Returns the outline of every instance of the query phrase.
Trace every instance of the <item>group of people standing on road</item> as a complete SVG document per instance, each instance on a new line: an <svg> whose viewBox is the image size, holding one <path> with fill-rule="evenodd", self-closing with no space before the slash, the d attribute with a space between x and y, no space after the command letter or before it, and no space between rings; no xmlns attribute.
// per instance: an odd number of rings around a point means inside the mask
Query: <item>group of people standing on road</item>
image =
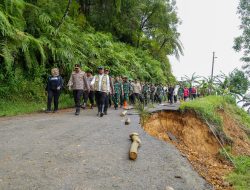
<svg viewBox="0 0 250 190"><path fill-rule="evenodd" d="M127 109L129 104L134 105L137 101L146 105L149 103L157 103L161 104L167 101L171 104L175 103L179 100L186 101L188 98L195 99L197 95L197 90L195 86L189 88L178 85L175 86L171 85L168 87L164 86L160 83L156 85L152 83L142 82L136 79L134 80L130 79L126 76L119 76L112 78L109 74L109 69L102 66L97 67L98 73L94 77L92 71L82 71L79 64L76 64L67 85L69 89L73 91L73 95L76 109L75 115L79 115L81 108L86 109L89 100L91 110L93 109L95 102L98 109L97 115L101 117L107 114L108 108L113 104L115 109L118 109L118 107ZM52 112L51 107L52 99L54 99L54 112L58 112L58 102L61 90L63 87L63 80L59 73L58 67L51 70L51 75L48 79L46 90L48 93L47 113Z"/></svg>

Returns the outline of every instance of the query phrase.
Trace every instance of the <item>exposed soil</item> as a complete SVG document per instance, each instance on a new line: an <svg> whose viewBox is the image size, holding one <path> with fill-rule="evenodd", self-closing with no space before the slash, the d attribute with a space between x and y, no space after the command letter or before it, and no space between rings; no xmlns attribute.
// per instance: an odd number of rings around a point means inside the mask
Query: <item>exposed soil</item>
<svg viewBox="0 0 250 190"><path fill-rule="evenodd" d="M166 112L161 112L153 114L148 120L143 127L146 132L155 137L175 145L191 163L198 173L206 179L209 183L213 184L214 188L219 190L224 189L228 190L233 189L229 183L225 181L225 177L233 168L232 164L219 153L221 146L207 125L193 112L187 112L183 114L177 111L170 111ZM250 155L250 143L247 136L238 123L221 110L219 114L220 114L224 121L223 124L223 130L227 137L229 137L232 141L232 153L237 155L240 154Z"/></svg>

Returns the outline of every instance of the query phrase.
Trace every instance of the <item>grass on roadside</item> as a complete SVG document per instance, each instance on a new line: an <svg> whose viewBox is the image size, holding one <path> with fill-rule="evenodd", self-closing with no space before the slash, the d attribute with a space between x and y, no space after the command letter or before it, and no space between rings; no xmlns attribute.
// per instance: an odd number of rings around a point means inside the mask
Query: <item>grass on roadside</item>
<svg viewBox="0 0 250 190"><path fill-rule="evenodd" d="M135 108L140 116L142 126L143 126L145 122L146 122L149 117L150 113L149 115L149 112L147 108L145 108L145 105L139 101L136 101L134 108Z"/></svg>
<svg viewBox="0 0 250 190"><path fill-rule="evenodd" d="M239 157L235 157L234 160L235 163L237 168L235 169L233 173L230 174L227 178L229 182L233 184L235 189L238 190L249 190L250 184L250 157L248 156L237 156Z"/></svg>
<svg viewBox="0 0 250 190"><path fill-rule="evenodd" d="M46 110L47 106L47 102L46 100L34 101L23 100L15 101L8 100L4 101L5 100L0 100L0 117L3 116L12 116L17 115L30 113L42 111ZM71 107L74 105L73 100L70 96L69 94L61 94L60 98L59 99L59 109Z"/></svg>
<svg viewBox="0 0 250 190"><path fill-rule="evenodd" d="M230 114L236 119L243 125L250 128L250 116L242 109L237 106L235 101L232 97L228 96L206 96L208 97L199 98L195 100L187 102L182 103L180 107L180 111L192 110L196 112L203 119L208 121L209 123L214 124L218 126L221 126L223 121L217 113L218 110L222 109L226 111Z"/></svg>

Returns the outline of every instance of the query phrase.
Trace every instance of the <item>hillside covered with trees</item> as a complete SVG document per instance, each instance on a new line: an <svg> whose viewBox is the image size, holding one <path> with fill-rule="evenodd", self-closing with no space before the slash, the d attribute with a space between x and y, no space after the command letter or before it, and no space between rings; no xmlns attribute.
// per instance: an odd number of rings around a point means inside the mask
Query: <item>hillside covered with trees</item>
<svg viewBox="0 0 250 190"><path fill-rule="evenodd" d="M177 16L176 9L174 1L156 0L157 1L145 0L136 1L132 0L60 0L0 0L0 101L25 99L28 100L40 100L44 99L44 92L45 82L52 67L58 67L66 82L72 69L73 64L80 63L84 70L92 69L95 72L97 65L109 66L112 75L126 75L132 78L138 78L143 81L171 83L176 79L172 76L171 67L167 55L174 55L178 57L182 52L182 46L179 40L179 35L177 28L180 22Z"/></svg>

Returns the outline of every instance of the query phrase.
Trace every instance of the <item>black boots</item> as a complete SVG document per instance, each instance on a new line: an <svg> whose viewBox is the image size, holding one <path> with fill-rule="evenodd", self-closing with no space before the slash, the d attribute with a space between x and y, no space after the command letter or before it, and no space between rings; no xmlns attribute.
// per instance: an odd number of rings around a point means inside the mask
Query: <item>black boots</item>
<svg viewBox="0 0 250 190"><path fill-rule="evenodd" d="M80 113L80 108L77 107L76 110L75 115L79 115Z"/></svg>

